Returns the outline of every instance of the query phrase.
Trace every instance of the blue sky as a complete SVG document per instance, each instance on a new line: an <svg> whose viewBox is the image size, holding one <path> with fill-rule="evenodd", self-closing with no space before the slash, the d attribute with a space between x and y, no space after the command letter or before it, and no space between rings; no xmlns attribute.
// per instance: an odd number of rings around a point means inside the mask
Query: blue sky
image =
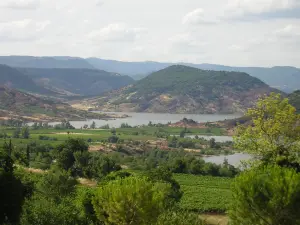
<svg viewBox="0 0 300 225"><path fill-rule="evenodd" d="M139 0L0 0L0 55L57 55L65 55L85 57L96 57L128 61L142 61L149 60L154 61L204 63L210 63L237 66L265 66L286 65L300 67L300 0Z"/></svg>

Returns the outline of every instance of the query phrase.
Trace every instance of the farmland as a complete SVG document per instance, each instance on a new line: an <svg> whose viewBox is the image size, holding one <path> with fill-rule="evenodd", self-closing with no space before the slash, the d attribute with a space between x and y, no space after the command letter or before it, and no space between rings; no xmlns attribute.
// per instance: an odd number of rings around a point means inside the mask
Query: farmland
<svg viewBox="0 0 300 225"><path fill-rule="evenodd" d="M225 178L206 176L199 176L187 174L175 174L174 177L180 185L182 190L184 193L180 203L180 207L184 209L199 212L213 212L224 213L227 209L227 205L231 199L230 185L232 180L231 178Z"/></svg>

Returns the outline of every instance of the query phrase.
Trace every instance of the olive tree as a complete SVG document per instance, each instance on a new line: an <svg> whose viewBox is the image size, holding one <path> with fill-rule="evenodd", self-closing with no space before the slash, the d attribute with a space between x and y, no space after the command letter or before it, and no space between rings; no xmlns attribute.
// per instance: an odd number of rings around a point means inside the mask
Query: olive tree
<svg viewBox="0 0 300 225"><path fill-rule="evenodd" d="M235 147L241 150L257 156L263 164L276 164L282 166L293 167L299 169L299 159L298 155L300 152L300 115L297 114L295 108L289 104L288 99L284 99L278 94L272 93L270 96L258 101L256 107L248 110L247 115L252 119L252 123L248 126L240 125L237 129L236 135L234 138Z"/></svg>

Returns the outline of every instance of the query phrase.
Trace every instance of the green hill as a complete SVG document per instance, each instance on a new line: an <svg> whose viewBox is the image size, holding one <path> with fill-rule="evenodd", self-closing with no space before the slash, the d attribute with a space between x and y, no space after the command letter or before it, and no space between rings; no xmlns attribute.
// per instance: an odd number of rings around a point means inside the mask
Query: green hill
<svg viewBox="0 0 300 225"><path fill-rule="evenodd" d="M296 108L298 113L300 113L300 90L294 92L288 96L290 104L291 104Z"/></svg>
<svg viewBox="0 0 300 225"><path fill-rule="evenodd" d="M21 73L21 72L14 68L4 65L0 65L0 85L5 85L12 88L21 89L26 91L40 93L44 94L48 94L51 92L41 87L40 87L29 77Z"/></svg>
<svg viewBox="0 0 300 225"><path fill-rule="evenodd" d="M142 112L157 112L180 113L229 113L242 112L249 107L263 94L267 94L277 90L271 88L263 82L256 78L252 77L246 73L204 70L198 69L191 67L179 65L175 65L154 73L139 81L133 85L121 91L111 93L107 94L104 98L100 98L96 104L100 109L105 110L133 111Z"/></svg>
<svg viewBox="0 0 300 225"><path fill-rule="evenodd" d="M120 88L127 85L131 84L135 81L130 77L108 72L100 70L88 69L52 69L30 68L18 68L19 71L24 74L33 79L38 85L57 92L66 94L71 95L97 95L111 90Z"/></svg>

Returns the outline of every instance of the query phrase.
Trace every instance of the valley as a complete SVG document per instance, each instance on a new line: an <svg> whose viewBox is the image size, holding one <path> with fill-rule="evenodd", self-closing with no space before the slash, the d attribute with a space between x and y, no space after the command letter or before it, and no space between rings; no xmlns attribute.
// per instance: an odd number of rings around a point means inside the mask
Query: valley
<svg viewBox="0 0 300 225"><path fill-rule="evenodd" d="M42 221L40 225L48 224L49 217L53 218L53 224L59 224L67 218L71 221L66 225L77 224L102 224L104 216L98 217L94 210L102 209L105 199L99 200L104 190L110 195L120 188L124 188L117 202L127 205L138 198L144 197L135 194L134 190L157 193L164 197L158 204L164 205L154 225L165 225L166 221L178 225L228 225L232 217L233 202L237 201L235 186L240 178L250 171L244 169L254 163L267 163L278 160L278 164L287 162L296 168L298 164L293 161L299 140L297 125L299 120L299 91L284 93L281 85L278 90L258 78L243 72L230 72L197 68L185 65L169 65L164 68L154 67L158 70L135 82L131 77L112 71L118 67L99 69L99 59L84 59L69 57L0 57L0 62L6 62L10 66L0 65L0 163L1 167L0 176L8 174L24 184L29 192L27 196L21 196L25 202L20 213L21 225L31 224L38 220ZM266 131L276 137L286 135L287 145L292 146L291 158L286 159L279 153L280 157L268 161L272 156L256 150L255 145L249 144L249 133L264 143L256 143L260 148L266 143L277 151L277 146L264 135ZM148 202L148 198L141 201L139 208L143 208ZM272 126L280 126L279 133ZM56 212L57 208L64 211L64 216L60 212ZM261 112L257 121L255 112ZM150 63L149 69L158 64ZM257 176L249 176L245 180L254 178ZM254 114L245 116L246 111ZM128 72L132 65L127 68L123 70ZM105 204L110 204L114 201L110 200ZM248 108L260 109L252 111ZM123 218L120 213L117 218Z"/></svg>

